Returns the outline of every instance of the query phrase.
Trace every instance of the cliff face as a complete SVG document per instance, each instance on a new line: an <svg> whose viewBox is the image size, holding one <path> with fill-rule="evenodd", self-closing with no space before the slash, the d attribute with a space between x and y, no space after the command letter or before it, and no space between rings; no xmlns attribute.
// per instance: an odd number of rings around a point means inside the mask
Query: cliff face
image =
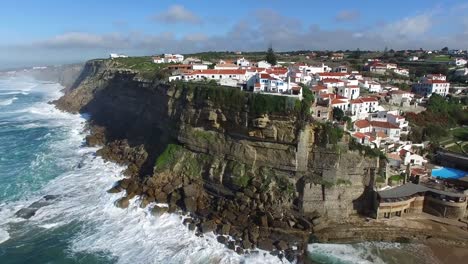
<svg viewBox="0 0 468 264"><path fill-rule="evenodd" d="M369 196L378 161L355 152L318 147L315 143L319 127L313 123L300 121L297 115L289 113L272 115L260 114L252 109L252 104L247 103L241 92L222 89L223 93L211 90L203 85L166 84L157 80L149 81L139 77L137 72L113 68L110 60L96 60L87 63L74 86L56 103L59 108L75 112L85 112L90 114L95 133L87 139L90 144L107 143L100 153L105 157L129 165L127 172L132 180L124 180L110 192L126 190L128 196L118 203L125 206L129 198L139 194L142 198L142 205L155 201L170 203L169 211L179 207L193 213L198 219L188 223L191 228L199 227L202 232L215 230L220 234L229 234L240 239L243 249L254 245L269 250L275 245L283 250L306 237L321 216L327 219L343 219L370 206ZM288 246L278 245L282 241L290 241Z"/></svg>

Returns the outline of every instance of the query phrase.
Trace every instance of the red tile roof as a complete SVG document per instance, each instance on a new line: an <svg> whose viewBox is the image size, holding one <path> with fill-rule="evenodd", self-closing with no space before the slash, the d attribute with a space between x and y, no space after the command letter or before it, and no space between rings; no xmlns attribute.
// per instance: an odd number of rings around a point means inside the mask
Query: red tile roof
<svg viewBox="0 0 468 264"><path fill-rule="evenodd" d="M320 85L316 85L312 87L311 90L314 91L328 90L328 88L324 86Z"/></svg>
<svg viewBox="0 0 468 264"><path fill-rule="evenodd" d="M370 121L370 124L375 127L386 128L393 129L397 129L400 127L398 126L388 122L378 121Z"/></svg>
<svg viewBox="0 0 468 264"><path fill-rule="evenodd" d="M357 120L354 124L356 127L361 128L365 128L370 126L370 122L367 120Z"/></svg>
<svg viewBox="0 0 468 264"><path fill-rule="evenodd" d="M379 101L375 98L369 97L363 97L359 99L363 102L375 102Z"/></svg>
<svg viewBox="0 0 468 264"><path fill-rule="evenodd" d="M336 79L326 78L321 81L324 83L334 83L343 82L343 81Z"/></svg>
<svg viewBox="0 0 468 264"><path fill-rule="evenodd" d="M206 70L197 70L192 72L192 74L204 74L223 75L245 75L246 71L245 69L208 69Z"/></svg>
<svg viewBox="0 0 468 264"><path fill-rule="evenodd" d="M445 83L443 84L448 83L450 82L439 80L427 80L427 83L432 84L440 84Z"/></svg>
<svg viewBox="0 0 468 264"><path fill-rule="evenodd" d="M353 136L361 139L365 138L367 136L365 134L358 132L357 132L353 134Z"/></svg>
<svg viewBox="0 0 468 264"><path fill-rule="evenodd" d="M342 104L346 104L346 102L342 100L337 99L333 99L331 102L332 105Z"/></svg>
<svg viewBox="0 0 468 264"><path fill-rule="evenodd" d="M389 159L398 160L396 161L401 161L401 159L399 155L395 153L388 153L387 156Z"/></svg>
<svg viewBox="0 0 468 264"><path fill-rule="evenodd" d="M349 74L345 73L333 72L325 72L323 73L318 73L319 76L329 76L344 77Z"/></svg>

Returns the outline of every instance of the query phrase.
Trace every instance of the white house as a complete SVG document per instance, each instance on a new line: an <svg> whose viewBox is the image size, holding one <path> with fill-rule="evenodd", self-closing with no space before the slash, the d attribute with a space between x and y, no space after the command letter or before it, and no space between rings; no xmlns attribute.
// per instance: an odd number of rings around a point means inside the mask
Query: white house
<svg viewBox="0 0 468 264"><path fill-rule="evenodd" d="M191 72L182 75L174 76L169 77L169 81L178 80L183 80L187 81L196 80L214 80L218 81L222 79L231 79L236 80L239 82L246 82L247 80L246 70L236 69L238 70L217 70L209 69L207 70L195 70Z"/></svg>
<svg viewBox="0 0 468 264"><path fill-rule="evenodd" d="M358 98L360 94L360 90L359 86L341 86L336 90L338 90L338 94L345 97L349 99L354 99Z"/></svg>
<svg viewBox="0 0 468 264"><path fill-rule="evenodd" d="M225 63L221 64L216 64L214 67L214 69L221 70L234 70L239 69L239 66L235 64Z"/></svg>
<svg viewBox="0 0 468 264"><path fill-rule="evenodd" d="M401 68L397 68L393 70L394 73L402 76L408 77L409 75L409 70L407 69Z"/></svg>
<svg viewBox="0 0 468 264"><path fill-rule="evenodd" d="M195 70L206 70L208 69L208 65L202 64L192 64L192 69Z"/></svg>
<svg viewBox="0 0 468 264"><path fill-rule="evenodd" d="M248 67L250 66L250 62L243 57L238 59L237 58L236 64L240 67Z"/></svg>
<svg viewBox="0 0 468 264"><path fill-rule="evenodd" d="M376 111L379 104L377 99L376 98L368 97L365 97L356 99L350 101L349 109L349 113L352 119L352 120L363 119L367 117L369 113L375 112Z"/></svg>
<svg viewBox="0 0 468 264"><path fill-rule="evenodd" d="M343 80L337 79L323 79L320 83L328 87L342 87L346 84L345 83Z"/></svg>
<svg viewBox="0 0 468 264"><path fill-rule="evenodd" d="M387 120L388 122L398 126L400 127L402 134L403 132L407 133L408 131L409 126L409 122L405 120L405 117L395 114L389 114L391 113L387 114Z"/></svg>
<svg viewBox="0 0 468 264"><path fill-rule="evenodd" d="M374 121L370 121L370 124L372 128L372 132L382 132L392 140L395 141L399 141L400 139L400 135L401 129L396 125L392 124L388 122Z"/></svg>
<svg viewBox="0 0 468 264"><path fill-rule="evenodd" d="M418 61L419 59L419 57L417 56L410 56L408 59L408 61Z"/></svg>
<svg viewBox="0 0 468 264"><path fill-rule="evenodd" d="M420 82L413 84L413 91L417 94L424 96L430 96L434 93L438 94L442 96L446 96L449 93L450 83L446 81L446 76L441 74L432 74L430 75L426 75L428 76L422 78Z"/></svg>
<svg viewBox="0 0 468 264"><path fill-rule="evenodd" d="M184 56L179 54L164 54L163 57L157 56L158 57L153 57L153 62L158 64L163 63L182 63L184 60Z"/></svg>
<svg viewBox="0 0 468 264"><path fill-rule="evenodd" d="M257 74L251 77L248 81L248 86L253 89L254 92L259 92L280 93L284 93L289 91L290 87L290 83L286 82L279 78L267 73L257 73Z"/></svg>
<svg viewBox="0 0 468 264"><path fill-rule="evenodd" d="M414 95L412 92L401 90L392 90L388 93L390 96L390 100L392 104L400 105L404 103L408 102L408 103L412 101L414 97Z"/></svg>
<svg viewBox="0 0 468 264"><path fill-rule="evenodd" d="M260 68L265 68L267 69L272 67L272 65L266 61L264 60L257 62L257 67Z"/></svg>
<svg viewBox="0 0 468 264"><path fill-rule="evenodd" d="M345 112L347 110L348 106L348 102L344 100L335 98L336 99L331 99L330 104L331 107L334 108L338 108L344 111Z"/></svg>
<svg viewBox="0 0 468 264"><path fill-rule="evenodd" d="M316 76L319 81L321 81L324 79L344 79L349 77L351 75L347 73L329 72L323 72L321 73L317 73Z"/></svg>
<svg viewBox="0 0 468 264"><path fill-rule="evenodd" d="M365 81L359 81L359 86L363 88L368 90L369 92L373 92L377 93L381 92L382 88L380 83L373 81L363 80Z"/></svg>
<svg viewBox="0 0 468 264"><path fill-rule="evenodd" d="M363 119L365 120L358 120L354 123L354 127L355 131L363 133L376 133L385 134L390 140L395 141L399 141L400 137L400 128L397 126L388 122L380 121L371 121L367 120Z"/></svg>
<svg viewBox="0 0 468 264"><path fill-rule="evenodd" d="M120 58L128 58L128 56L123 54L111 53L110 56L111 59Z"/></svg>
<svg viewBox="0 0 468 264"><path fill-rule="evenodd" d="M166 63L180 63L184 60L184 56L179 54L164 54L164 59Z"/></svg>
<svg viewBox="0 0 468 264"><path fill-rule="evenodd" d="M417 165L421 166L425 164L428 161L422 157L423 156L411 152L404 149L403 148L400 152L400 157L402 158L404 166L409 164L412 165Z"/></svg>
<svg viewBox="0 0 468 264"><path fill-rule="evenodd" d="M465 66L468 62L466 59L460 58L455 58L455 61L454 59L453 64L457 66L458 67Z"/></svg>

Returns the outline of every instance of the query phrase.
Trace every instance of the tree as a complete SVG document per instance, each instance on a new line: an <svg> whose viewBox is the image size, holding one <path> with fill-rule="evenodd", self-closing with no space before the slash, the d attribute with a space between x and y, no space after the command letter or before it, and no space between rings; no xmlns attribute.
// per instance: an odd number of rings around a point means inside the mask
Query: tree
<svg viewBox="0 0 468 264"><path fill-rule="evenodd" d="M445 47L441 49L441 51L447 53L449 49L448 47Z"/></svg>
<svg viewBox="0 0 468 264"><path fill-rule="evenodd" d="M360 59L361 57L361 52L359 48L353 52L350 57L354 59Z"/></svg>
<svg viewBox="0 0 468 264"><path fill-rule="evenodd" d="M333 109L333 118L338 121L341 121L343 119L344 115L344 111L341 109L336 107L334 108Z"/></svg>
<svg viewBox="0 0 468 264"><path fill-rule="evenodd" d="M277 64L277 60L276 56L272 47L270 46L268 49L265 60L272 65L276 65Z"/></svg>

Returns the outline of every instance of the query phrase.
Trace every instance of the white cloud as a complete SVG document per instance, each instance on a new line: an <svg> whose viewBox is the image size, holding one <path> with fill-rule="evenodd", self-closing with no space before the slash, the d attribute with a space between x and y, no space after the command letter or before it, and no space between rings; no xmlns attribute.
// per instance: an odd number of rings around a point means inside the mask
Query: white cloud
<svg viewBox="0 0 468 264"><path fill-rule="evenodd" d="M123 47L128 47L130 44L128 38L116 33L112 34L105 34L101 35L83 32L69 32L59 35L58 35L46 40L40 41L34 44L36 46L48 48L104 48L113 47L117 43Z"/></svg>
<svg viewBox="0 0 468 264"><path fill-rule="evenodd" d="M195 14L181 5L174 5L169 7L166 11L159 13L152 17L155 21L159 21L167 24L188 23L197 23L197 24L202 22L200 18Z"/></svg>
<svg viewBox="0 0 468 264"><path fill-rule="evenodd" d="M417 37L426 33L431 30L433 16L430 12L425 14L421 14L413 17L407 17L398 21L389 24L384 27L381 32L383 34L387 34L391 36L402 37Z"/></svg>

